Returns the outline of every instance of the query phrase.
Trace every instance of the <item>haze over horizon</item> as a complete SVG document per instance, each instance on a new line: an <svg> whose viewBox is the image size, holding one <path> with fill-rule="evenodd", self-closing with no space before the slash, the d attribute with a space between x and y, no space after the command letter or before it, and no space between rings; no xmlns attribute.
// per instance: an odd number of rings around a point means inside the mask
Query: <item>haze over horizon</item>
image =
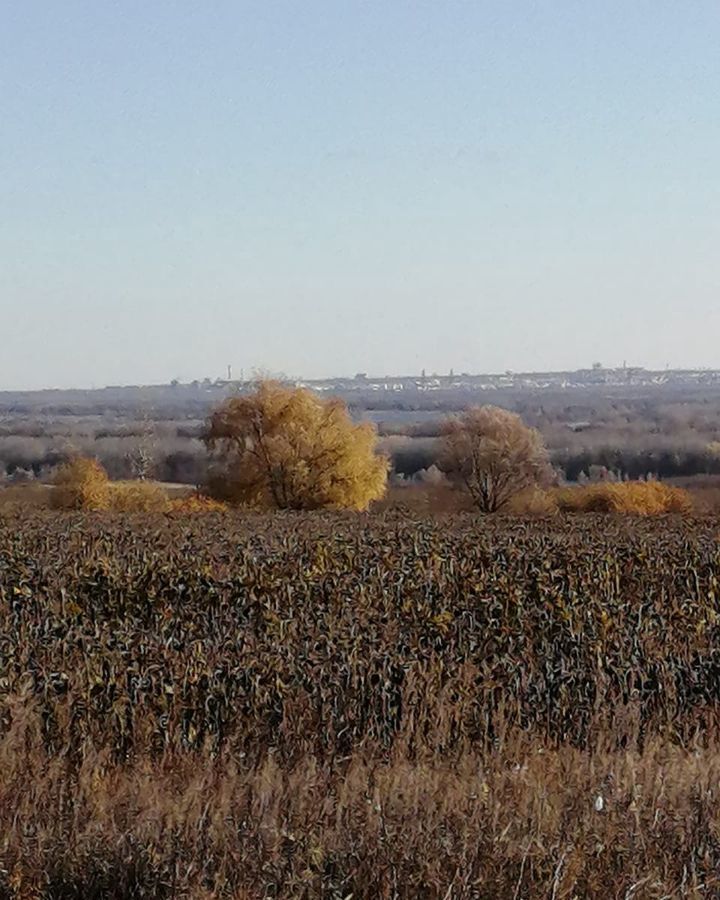
<svg viewBox="0 0 720 900"><path fill-rule="evenodd" d="M705 0L689 5L666 1L589 5L485 2L304 4L219 1L208 6L163 0L106 4L72 0L54 5L31 2L6 9L0 41L0 109L4 126L0 152L0 304L4 341L0 364L0 390L160 382L222 376L226 367L282 371L308 378L356 373L551 371L627 363L650 369L720 367L720 258L718 254L720 6Z"/></svg>
<svg viewBox="0 0 720 900"><path fill-rule="evenodd" d="M232 383L247 383L263 379L274 379L304 382L334 381L343 382L357 381L359 373L369 383L409 378L446 378L452 374L457 378L475 379L485 377L497 379L507 375L522 377L558 376L562 374L579 375L596 368L596 364L569 369L528 370L524 369L515 370L462 372L453 369L448 372L424 370L419 372L399 371L351 373L343 372L322 376L310 377L297 373L259 371L253 372L233 371L231 379L228 383L227 374L192 378L186 381L177 381L182 387L209 381L217 385ZM94 383L34 388L7 388L0 386L0 394L59 392L89 392L110 389L125 389L129 390L156 387L172 387L172 381L144 382L122 381L112 384ZM618 366L601 366L602 371L618 373L627 368L630 372L664 373L701 372L720 373L720 367L684 367L655 369L629 364Z"/></svg>

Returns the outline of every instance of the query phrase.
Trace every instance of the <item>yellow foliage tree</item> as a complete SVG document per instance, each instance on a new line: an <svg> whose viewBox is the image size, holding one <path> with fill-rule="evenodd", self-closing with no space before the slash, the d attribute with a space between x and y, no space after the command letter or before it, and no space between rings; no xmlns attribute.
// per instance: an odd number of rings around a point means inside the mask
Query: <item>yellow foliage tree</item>
<svg viewBox="0 0 720 900"><path fill-rule="evenodd" d="M440 461L441 468L467 490L477 508L483 512L492 513L502 510L518 494L551 479L552 474L547 452L540 434L537 430L526 426L518 415L494 406L485 406L469 409L460 416L449 419L444 425Z"/></svg>
<svg viewBox="0 0 720 900"><path fill-rule="evenodd" d="M324 400L307 389L286 387L276 381L260 382L254 393L228 399L211 415L205 439L214 461L208 487L211 495L220 500L262 508L295 509L344 508L362 510L386 492L388 461L376 453L376 432L371 424L354 424L342 400Z"/></svg>
<svg viewBox="0 0 720 900"><path fill-rule="evenodd" d="M54 478L54 486L51 498L51 504L54 508L70 510L104 510L110 507L110 484L107 474L102 466L96 459L77 457L62 465Z"/></svg>

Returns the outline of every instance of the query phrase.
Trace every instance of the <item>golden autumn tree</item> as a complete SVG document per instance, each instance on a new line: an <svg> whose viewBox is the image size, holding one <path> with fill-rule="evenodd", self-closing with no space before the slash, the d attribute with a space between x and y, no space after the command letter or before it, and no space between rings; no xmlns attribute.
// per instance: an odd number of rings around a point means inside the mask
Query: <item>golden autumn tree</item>
<svg viewBox="0 0 720 900"><path fill-rule="evenodd" d="M376 450L376 433L373 425L353 423L344 403L338 399L324 400L307 389L287 387L275 381L263 381L252 394L232 397L216 409L210 417L205 439L213 461L208 487L211 495L227 502L257 507L294 510L329 508L366 509L370 502L383 496L386 489L388 463Z"/></svg>
<svg viewBox="0 0 720 900"><path fill-rule="evenodd" d="M502 510L515 495L532 487L550 481L552 473L546 448L538 431L525 425L518 415L494 406L471 408L461 415L448 420L443 427L440 458L441 468L452 478L465 488L480 511L490 513Z"/></svg>

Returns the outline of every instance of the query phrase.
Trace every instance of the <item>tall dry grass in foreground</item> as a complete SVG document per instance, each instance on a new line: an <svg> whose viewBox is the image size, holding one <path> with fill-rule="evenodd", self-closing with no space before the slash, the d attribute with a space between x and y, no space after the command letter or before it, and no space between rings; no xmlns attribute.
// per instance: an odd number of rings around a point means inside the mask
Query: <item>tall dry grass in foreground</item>
<svg viewBox="0 0 720 900"><path fill-rule="evenodd" d="M533 521L457 517L436 523L388 517L286 515L244 518L211 512L199 517L46 514L0 521L0 900L87 898L438 898L695 898L720 896L720 660L720 523L716 520L580 518Z"/></svg>
<svg viewBox="0 0 720 900"><path fill-rule="evenodd" d="M446 758L409 759L401 752L384 758L365 750L331 762L304 755L291 764L280 764L271 753L251 765L229 753L167 753L140 756L129 763L113 763L107 750L88 745L73 763L61 753L49 755L42 747L42 724L30 707L20 702L14 723L0 742L0 825L3 834L0 897L88 900L138 898L317 898L500 898L717 897L720 893L720 752L717 747L691 752L655 738L642 749L606 750L599 745L592 751L546 746L528 734L504 735L502 750L483 755L468 749Z"/></svg>

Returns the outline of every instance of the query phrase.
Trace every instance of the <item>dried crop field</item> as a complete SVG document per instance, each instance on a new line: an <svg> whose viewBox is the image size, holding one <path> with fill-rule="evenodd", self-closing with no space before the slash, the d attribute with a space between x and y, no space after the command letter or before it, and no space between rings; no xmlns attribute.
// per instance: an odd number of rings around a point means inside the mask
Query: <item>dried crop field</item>
<svg viewBox="0 0 720 900"><path fill-rule="evenodd" d="M457 898L720 897L720 524L716 519L563 517L540 521L455 515L435 522L396 515L144 516L36 514L0 519L0 827L0 898Z"/></svg>

